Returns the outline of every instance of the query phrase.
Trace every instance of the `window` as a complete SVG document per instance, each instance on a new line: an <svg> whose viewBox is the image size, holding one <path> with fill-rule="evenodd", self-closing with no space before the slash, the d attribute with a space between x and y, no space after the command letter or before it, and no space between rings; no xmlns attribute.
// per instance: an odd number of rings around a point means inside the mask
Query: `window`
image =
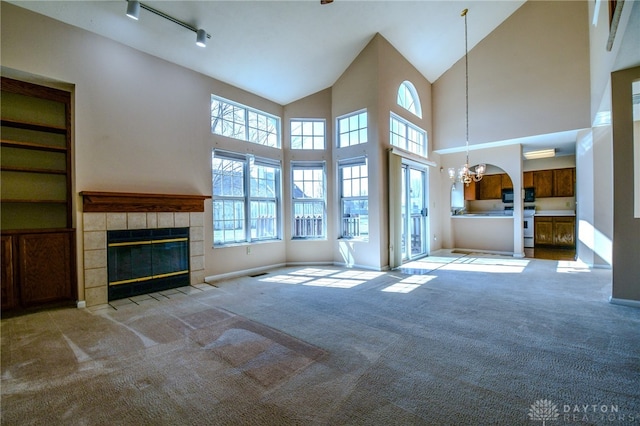
<svg viewBox="0 0 640 426"><path fill-rule="evenodd" d="M279 239L280 235L279 227L280 191L280 166L277 161L218 150L214 150L212 157L213 213L214 245L220 245L265 240Z"/></svg>
<svg viewBox="0 0 640 426"><path fill-rule="evenodd" d="M356 113L338 118L338 147L345 147L359 144L367 142L367 113L365 110L364 112Z"/></svg>
<svg viewBox="0 0 640 426"><path fill-rule="evenodd" d="M212 133L241 140L277 148L280 148L280 118L258 110L250 108L216 96L211 94L211 129Z"/></svg>
<svg viewBox="0 0 640 426"><path fill-rule="evenodd" d="M397 104L417 116L421 118L422 117L420 101L415 87L412 83L408 81L404 81L400 86L398 90L397 99Z"/></svg>
<svg viewBox="0 0 640 426"><path fill-rule="evenodd" d="M325 238L326 234L325 167L324 162L293 162L292 167L292 205L293 211L292 238L298 239Z"/></svg>
<svg viewBox="0 0 640 426"><path fill-rule="evenodd" d="M362 157L360 158L347 160L339 163L339 176L341 188L341 209L342 213L341 234L342 238L359 238L366 239L369 233L368 224L368 171L366 158Z"/></svg>
<svg viewBox="0 0 640 426"><path fill-rule="evenodd" d="M426 132L418 127L396 115L391 112L390 119L390 144L425 157L427 156L426 137Z"/></svg>
<svg viewBox="0 0 640 426"><path fill-rule="evenodd" d="M291 119L291 149L314 150L325 150L325 120L303 120Z"/></svg>

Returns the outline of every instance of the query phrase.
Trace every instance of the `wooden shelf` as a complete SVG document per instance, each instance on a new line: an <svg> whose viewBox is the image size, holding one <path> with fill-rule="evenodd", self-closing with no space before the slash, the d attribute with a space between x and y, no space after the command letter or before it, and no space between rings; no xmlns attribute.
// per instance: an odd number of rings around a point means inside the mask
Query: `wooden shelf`
<svg viewBox="0 0 640 426"><path fill-rule="evenodd" d="M4 199L0 200L1 203L12 203L33 204L65 204L68 202L65 200L56 200L36 199Z"/></svg>
<svg viewBox="0 0 640 426"><path fill-rule="evenodd" d="M27 142L8 140L1 140L0 142L1 146L16 148L20 148L34 150L46 151L59 152L64 152L68 151L66 147L55 146L38 143L32 142Z"/></svg>
<svg viewBox="0 0 640 426"><path fill-rule="evenodd" d="M152 194L84 191L80 193L83 197L83 212L204 212L204 201L212 196L200 195Z"/></svg>
<svg viewBox="0 0 640 426"><path fill-rule="evenodd" d="M25 167L5 166L1 166L0 170L5 171L28 173L52 174L62 175L66 175L68 173L64 170L47 169L33 168Z"/></svg>
<svg viewBox="0 0 640 426"><path fill-rule="evenodd" d="M1 125L3 126L23 129L30 130L41 131L50 133L63 134L67 133L66 127L62 126L45 125L43 124L27 122L10 119L1 119Z"/></svg>

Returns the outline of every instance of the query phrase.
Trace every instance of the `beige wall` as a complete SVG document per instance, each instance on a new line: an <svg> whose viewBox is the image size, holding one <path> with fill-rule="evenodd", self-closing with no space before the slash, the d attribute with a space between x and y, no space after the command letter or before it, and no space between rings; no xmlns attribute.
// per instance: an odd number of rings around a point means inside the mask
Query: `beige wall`
<svg viewBox="0 0 640 426"><path fill-rule="evenodd" d="M634 217L634 195L633 182L634 176L633 151L634 147L633 140L632 95L631 83L635 80L640 80L640 66L612 73L613 151L614 203L613 266L613 287L612 298L619 300L632 300L640 302L640 264L639 260L640 236L640 219Z"/></svg>
<svg viewBox="0 0 640 426"><path fill-rule="evenodd" d="M469 52L469 136L471 145L589 127L589 46L586 2L565 1L528 1L508 19ZM436 150L460 147L465 141L464 126L464 57L433 84L434 141ZM460 23L460 44L464 43L464 25ZM473 16L470 11L468 26L473 28Z"/></svg>
<svg viewBox="0 0 640 426"><path fill-rule="evenodd" d="M289 120L293 118L324 118L326 122L326 151L284 150L285 162L287 166L293 161L325 161L327 182L332 183L335 169L332 159L334 127L331 113L332 89L326 89L322 91L287 105L284 109L283 126L283 138L285 146L290 142L290 131ZM302 263L310 264L317 263L332 263L334 256L334 237L339 232L334 221L328 221L326 232L329 237L325 240L321 241L298 240L290 241L292 232L289 220L285 219L283 237L285 241L289 241L286 246L286 259L289 264ZM291 217L291 177L288 167L283 177L283 200L285 217ZM337 208L335 201L335 185L328 184L326 189L327 211L329 215Z"/></svg>
<svg viewBox="0 0 640 426"><path fill-rule="evenodd" d="M3 2L2 7L2 73L23 76L28 73L73 87L75 131L73 135L75 160L75 191L105 191L211 195L211 148L225 148L283 159L282 151L212 135L210 129L210 93L216 94L282 116L284 111L281 106L236 88L90 33ZM248 255L244 246L212 250L211 203L207 200L205 214L205 253L206 275L217 275L271 265L283 264L286 260L286 246L284 242L256 244ZM81 207L81 198L78 194L75 201L76 211L75 224L78 230L78 253L83 253ZM79 295L83 295L83 258L78 256Z"/></svg>

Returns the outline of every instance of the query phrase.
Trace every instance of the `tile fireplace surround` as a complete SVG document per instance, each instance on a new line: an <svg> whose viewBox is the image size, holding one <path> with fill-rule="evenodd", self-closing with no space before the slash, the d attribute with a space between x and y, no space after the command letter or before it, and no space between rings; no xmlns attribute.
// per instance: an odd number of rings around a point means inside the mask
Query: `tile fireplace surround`
<svg viewBox="0 0 640 426"><path fill-rule="evenodd" d="M205 274L204 237L204 201L209 196L192 195L142 194L126 193L82 192L83 200L83 228L84 298L87 307L108 303L107 238L107 231L116 230L170 228L189 227L190 281L192 285L204 282Z"/></svg>

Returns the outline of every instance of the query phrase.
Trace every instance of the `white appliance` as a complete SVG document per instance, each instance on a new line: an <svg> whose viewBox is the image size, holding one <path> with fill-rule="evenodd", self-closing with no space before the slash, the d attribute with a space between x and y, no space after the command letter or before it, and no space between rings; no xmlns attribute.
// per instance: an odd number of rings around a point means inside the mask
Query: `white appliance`
<svg viewBox="0 0 640 426"><path fill-rule="evenodd" d="M525 208L523 212L524 231L523 229L524 245L525 248L534 248L534 220L535 208Z"/></svg>

